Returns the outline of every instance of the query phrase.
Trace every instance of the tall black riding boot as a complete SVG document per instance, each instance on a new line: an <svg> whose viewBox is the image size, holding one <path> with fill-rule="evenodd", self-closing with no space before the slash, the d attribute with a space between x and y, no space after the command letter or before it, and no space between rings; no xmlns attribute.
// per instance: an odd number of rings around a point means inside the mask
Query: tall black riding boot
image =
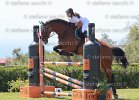
<svg viewBox="0 0 139 100"><path fill-rule="evenodd" d="M85 31L82 33L84 38L88 37L87 36L87 31Z"/></svg>
<svg viewBox="0 0 139 100"><path fill-rule="evenodd" d="M82 37L81 36L81 29L78 29L78 27L75 31L75 35L80 41Z"/></svg>

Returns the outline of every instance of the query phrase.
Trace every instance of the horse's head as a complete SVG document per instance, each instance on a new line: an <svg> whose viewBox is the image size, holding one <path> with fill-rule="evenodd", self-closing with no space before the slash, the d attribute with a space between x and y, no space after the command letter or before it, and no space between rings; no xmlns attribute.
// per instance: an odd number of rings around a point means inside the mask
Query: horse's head
<svg viewBox="0 0 139 100"><path fill-rule="evenodd" d="M42 36L42 40L46 45L48 43L48 39L49 37L51 32L53 31L48 22L45 23L41 22L41 32Z"/></svg>
<svg viewBox="0 0 139 100"><path fill-rule="evenodd" d="M45 23L41 22L41 27L42 39L45 44L49 43L48 42L48 38L50 37L51 32L57 32L55 33L59 36L57 37L62 37L62 36L66 34L64 33L67 33L69 28L72 29L69 27L73 27L72 28L74 27L70 25L67 21L60 19L52 19L54 20L50 20Z"/></svg>

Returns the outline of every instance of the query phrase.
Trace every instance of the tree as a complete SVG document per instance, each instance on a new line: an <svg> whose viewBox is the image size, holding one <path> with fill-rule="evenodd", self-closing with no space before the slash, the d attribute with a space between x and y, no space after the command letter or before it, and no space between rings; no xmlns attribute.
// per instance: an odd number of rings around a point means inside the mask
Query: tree
<svg viewBox="0 0 139 100"><path fill-rule="evenodd" d="M21 48L17 48L13 50L12 55L13 55L15 59L20 59L21 55Z"/></svg>
<svg viewBox="0 0 139 100"><path fill-rule="evenodd" d="M136 23L130 27L130 31L129 34L128 34L126 39L124 43L124 49L126 53L128 59L130 63L139 63L139 24L137 23Z"/></svg>
<svg viewBox="0 0 139 100"><path fill-rule="evenodd" d="M116 42L109 38L108 34L105 33L101 34L102 38L100 39L106 42L111 46L115 45L116 43Z"/></svg>
<svg viewBox="0 0 139 100"><path fill-rule="evenodd" d="M24 54L21 52L21 48L17 48L13 50L12 54L14 58L13 63L15 65L27 65L28 59L28 54Z"/></svg>

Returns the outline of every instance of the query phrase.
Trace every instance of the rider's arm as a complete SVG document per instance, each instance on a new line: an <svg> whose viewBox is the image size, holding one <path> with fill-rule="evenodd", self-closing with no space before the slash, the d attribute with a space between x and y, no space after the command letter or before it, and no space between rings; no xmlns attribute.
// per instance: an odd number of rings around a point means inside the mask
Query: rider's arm
<svg viewBox="0 0 139 100"><path fill-rule="evenodd" d="M76 23L80 21L80 19L78 17L74 16L70 18L69 17L69 22L74 23Z"/></svg>
<svg viewBox="0 0 139 100"><path fill-rule="evenodd" d="M78 17L74 16L71 18L69 18L69 22L74 23L76 24L74 25L78 27L78 28L82 27L82 23L80 19Z"/></svg>

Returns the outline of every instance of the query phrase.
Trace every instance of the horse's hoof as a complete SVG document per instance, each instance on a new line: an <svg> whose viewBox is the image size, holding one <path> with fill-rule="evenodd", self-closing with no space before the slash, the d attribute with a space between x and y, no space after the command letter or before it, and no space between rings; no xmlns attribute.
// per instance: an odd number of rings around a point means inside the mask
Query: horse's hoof
<svg viewBox="0 0 139 100"><path fill-rule="evenodd" d="M115 100L118 100L118 94L115 94L114 97Z"/></svg>
<svg viewBox="0 0 139 100"><path fill-rule="evenodd" d="M68 56L74 56L74 53L72 52L66 52L62 51L58 53L61 55Z"/></svg>
<svg viewBox="0 0 139 100"><path fill-rule="evenodd" d="M71 56L74 56L74 53L73 52L69 52L70 57Z"/></svg>

